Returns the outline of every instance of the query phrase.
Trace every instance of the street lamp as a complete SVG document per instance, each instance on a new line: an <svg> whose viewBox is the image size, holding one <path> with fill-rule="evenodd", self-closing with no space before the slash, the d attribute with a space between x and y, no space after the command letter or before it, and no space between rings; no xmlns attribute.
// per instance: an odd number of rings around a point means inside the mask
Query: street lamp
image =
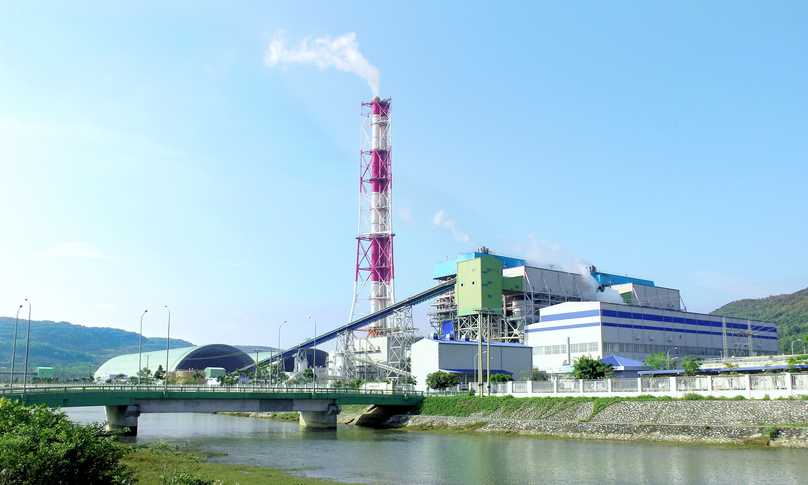
<svg viewBox="0 0 808 485"><path fill-rule="evenodd" d="M260 349L254 349L252 350L256 353L255 376L255 385L259 384L258 383L258 369L259 355Z"/></svg>
<svg viewBox="0 0 808 485"><path fill-rule="evenodd" d="M316 352L317 332L316 328L317 324L315 319L310 316L306 316L314 322L314 342L313 347L314 351L313 364L313 388L316 392L316 377L317 379L316 370Z"/></svg>
<svg viewBox="0 0 808 485"><path fill-rule="evenodd" d="M791 355L794 355L794 345L796 341L792 341L791 344Z"/></svg>
<svg viewBox="0 0 808 485"><path fill-rule="evenodd" d="M141 375L142 361L142 326L143 318L148 310L145 310L142 315L140 319L139 345L139 356L137 373L138 385L142 384L141 383L141 378L140 373Z"/></svg>
<svg viewBox="0 0 808 485"><path fill-rule="evenodd" d="M277 376L276 380L276 384L278 384L280 379L280 370L279 365L283 365L282 357L278 357L277 361L280 361L276 363ZM284 321L279 327L278 334L278 351L279 353L280 351L282 355L280 343L281 335L281 330L282 326L288 321ZM284 368L284 373L285 371L285 366Z"/></svg>
<svg viewBox="0 0 808 485"><path fill-rule="evenodd" d="M670 354L671 350L675 350L679 348L677 347L673 347L673 348L668 350L666 354L666 356L668 360L667 365L668 363L668 368L670 371L670 364L669 360L670 358Z"/></svg>
<svg viewBox="0 0 808 485"><path fill-rule="evenodd" d="M14 368L16 348L17 334L17 327L19 312L22 309L23 305L21 304L17 311L16 315L15 324L14 338L12 355L11 366L10 383L10 387L13 387L14 379L13 377L14 373Z"/></svg>
<svg viewBox="0 0 808 485"><path fill-rule="evenodd" d="M29 310L27 330L26 345L25 363L24 367L23 386L23 393L25 393L26 389L28 357L29 357L30 330L31 314L31 302L25 299L29 306Z"/></svg>
<svg viewBox="0 0 808 485"><path fill-rule="evenodd" d="M171 314L170 309L167 305L165 307L168 311L167 339L166 348L166 366L164 370L164 389L167 393L168 375L169 366L170 332L170 318Z"/></svg>

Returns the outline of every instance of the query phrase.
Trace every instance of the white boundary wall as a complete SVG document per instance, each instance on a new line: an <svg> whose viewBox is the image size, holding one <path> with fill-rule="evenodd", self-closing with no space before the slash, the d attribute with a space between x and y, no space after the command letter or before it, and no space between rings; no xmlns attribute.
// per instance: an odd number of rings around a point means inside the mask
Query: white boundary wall
<svg viewBox="0 0 808 485"><path fill-rule="evenodd" d="M750 399L762 399L767 395L772 399L808 394L808 374L783 373L779 374L697 376L691 377L680 376L649 378L629 378L590 380L556 379L545 381L514 381L503 383L491 383L491 396L536 397L554 397L575 396L598 397L629 397L641 395L666 396L680 398L687 394L692 393L709 396L730 398L740 396ZM464 392L471 388L479 395L476 382L455 390Z"/></svg>

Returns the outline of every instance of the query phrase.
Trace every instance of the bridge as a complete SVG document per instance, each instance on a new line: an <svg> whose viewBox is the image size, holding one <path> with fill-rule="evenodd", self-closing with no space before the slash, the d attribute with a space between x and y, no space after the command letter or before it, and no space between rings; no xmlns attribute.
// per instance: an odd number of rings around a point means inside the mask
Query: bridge
<svg viewBox="0 0 808 485"><path fill-rule="evenodd" d="M414 407L423 400L423 394L386 391L373 391L325 388L282 388L207 386L164 386L102 385L98 386L49 386L0 389L0 396L29 405L45 405L53 407L105 406L108 430L128 428L127 435L137 435L138 417L143 413L164 413L259 412L300 412L300 426L336 428L336 418L344 404L352 404L401 407Z"/></svg>

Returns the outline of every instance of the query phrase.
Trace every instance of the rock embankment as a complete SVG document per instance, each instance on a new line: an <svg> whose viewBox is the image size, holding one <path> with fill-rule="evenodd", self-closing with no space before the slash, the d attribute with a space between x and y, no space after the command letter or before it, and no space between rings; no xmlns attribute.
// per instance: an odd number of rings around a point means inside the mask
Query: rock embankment
<svg viewBox="0 0 808 485"><path fill-rule="evenodd" d="M383 423L383 427L418 429L449 429L484 432L499 432L527 435L546 435L565 438L640 441L655 441L712 444L764 445L781 447L808 448L808 401L739 401L708 400L704 401L623 401L611 403L594 413L594 402L568 402L527 404L516 409L475 412L466 417L415 415L394 415ZM356 423L357 415L341 416L343 424Z"/></svg>

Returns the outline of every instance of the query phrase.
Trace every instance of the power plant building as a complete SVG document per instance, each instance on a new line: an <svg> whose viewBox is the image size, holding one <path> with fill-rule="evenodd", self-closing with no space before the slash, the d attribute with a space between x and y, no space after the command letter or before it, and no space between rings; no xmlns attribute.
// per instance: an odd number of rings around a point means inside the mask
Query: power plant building
<svg viewBox="0 0 808 485"><path fill-rule="evenodd" d="M684 356L711 358L774 354L778 352L777 327L774 323L708 315L688 312L683 304L678 290L656 286L654 281L600 272L591 267L575 272L530 266L524 260L496 255L484 248L476 252L463 254L456 259L438 263L433 278L440 281L455 279L455 291L442 294L431 304L430 324L443 339L448 334L459 340L477 340L480 331L484 340L523 344L532 348L532 365L534 369L552 372L569 372L571 363L583 355L599 358L615 355L638 361L644 361L648 354L662 352L680 360ZM468 286L481 285L482 294L468 293ZM480 277L475 280L474 273L479 271Z"/></svg>
<svg viewBox="0 0 808 485"><path fill-rule="evenodd" d="M774 355L778 352L777 327L771 323L642 306L597 302L571 302L540 309L540 322L527 325L525 343L532 348L534 368L551 372L564 372L564 368L583 355L599 358L615 354L642 362L650 353L665 353L672 357L689 356L707 358L718 358L739 355Z"/></svg>

